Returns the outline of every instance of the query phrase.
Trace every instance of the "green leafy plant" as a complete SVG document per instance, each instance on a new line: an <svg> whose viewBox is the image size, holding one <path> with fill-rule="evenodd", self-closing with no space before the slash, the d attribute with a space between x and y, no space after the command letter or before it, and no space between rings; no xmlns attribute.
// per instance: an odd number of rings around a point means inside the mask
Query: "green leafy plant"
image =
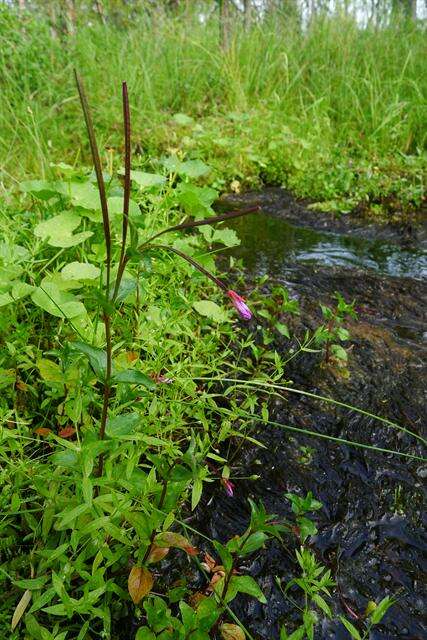
<svg viewBox="0 0 427 640"><path fill-rule="evenodd" d="M314 336L315 344L323 347L324 351L325 363L330 363L345 367L348 360L348 356L347 351L338 343L348 341L350 337L349 331L343 325L347 318L356 318L357 315L354 309L355 302L347 303L341 295L337 291L335 295L337 302L335 309L324 305L320 305L323 317L326 321L326 324L322 325L316 329Z"/></svg>

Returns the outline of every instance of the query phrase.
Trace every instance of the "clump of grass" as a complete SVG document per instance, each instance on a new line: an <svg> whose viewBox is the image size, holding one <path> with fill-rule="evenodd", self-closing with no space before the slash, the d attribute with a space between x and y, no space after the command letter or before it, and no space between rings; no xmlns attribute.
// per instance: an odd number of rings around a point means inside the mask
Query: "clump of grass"
<svg viewBox="0 0 427 640"><path fill-rule="evenodd" d="M84 73L98 109L96 115L101 130L100 149L112 148L120 156L119 102L114 90L125 76L128 80L132 99L135 135L141 163L172 150L190 157L202 157L215 167L217 186L225 190L233 180L247 186L265 182L286 185L296 193L329 203L330 208L344 209L387 202L392 210L418 205L422 197L421 173L426 161L421 155L425 145L425 99L427 82L423 69L424 32L419 25L395 21L385 28L360 28L352 18L339 16L314 18L306 30L280 15L245 29L238 22L231 33L228 51L220 48L216 18L201 24L197 13L171 17L139 16L122 31L119 25L81 24L74 35L52 37L48 19L33 20L4 11L0 14L1 34L0 63L4 72L0 99L1 125L0 149L4 182L26 174L48 175L51 156L74 161L87 148L82 124L76 128L78 104L71 68L76 64ZM193 119L173 119L180 112Z"/></svg>

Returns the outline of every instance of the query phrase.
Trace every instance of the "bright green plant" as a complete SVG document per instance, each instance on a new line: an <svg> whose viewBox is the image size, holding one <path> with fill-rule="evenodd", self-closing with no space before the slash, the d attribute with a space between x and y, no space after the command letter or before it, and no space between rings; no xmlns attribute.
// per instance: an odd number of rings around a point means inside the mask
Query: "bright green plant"
<svg viewBox="0 0 427 640"><path fill-rule="evenodd" d="M345 366L348 360L348 356L347 351L338 343L348 341L350 337L349 331L343 325L347 318L356 318L357 315L354 309L355 302L347 303L341 295L337 291L335 295L337 302L335 309L325 305L320 305L323 317L326 323L317 328L314 335L314 340L316 344L324 348L324 354L325 364L334 363L340 366Z"/></svg>

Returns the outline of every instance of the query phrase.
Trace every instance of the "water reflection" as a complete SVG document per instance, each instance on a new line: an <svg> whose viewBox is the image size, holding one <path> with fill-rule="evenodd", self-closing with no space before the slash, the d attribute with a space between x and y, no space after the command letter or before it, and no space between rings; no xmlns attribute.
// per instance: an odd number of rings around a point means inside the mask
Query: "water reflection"
<svg viewBox="0 0 427 640"><path fill-rule="evenodd" d="M231 221L226 225L234 228L241 240L241 245L233 250L233 255L237 258L241 258L248 270L259 275L278 273L288 270L295 262L324 266L358 267L372 270L393 276L405 276L421 279L427 276L427 253L416 249L405 249L397 244L387 243L382 240L375 241L293 226L281 219L266 215L251 215Z"/></svg>

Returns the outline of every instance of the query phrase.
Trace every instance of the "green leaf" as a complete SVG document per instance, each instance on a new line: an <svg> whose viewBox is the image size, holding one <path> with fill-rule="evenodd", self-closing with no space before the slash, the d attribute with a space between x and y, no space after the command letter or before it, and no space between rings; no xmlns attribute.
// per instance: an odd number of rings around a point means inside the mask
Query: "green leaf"
<svg viewBox="0 0 427 640"><path fill-rule="evenodd" d="M239 593L245 593L258 599L261 603L266 604L267 601L259 586L251 576L233 576L230 581L228 589L225 598L225 602L229 602Z"/></svg>
<svg viewBox="0 0 427 640"><path fill-rule="evenodd" d="M320 595L316 593L312 594L312 599L326 615L330 618L332 617L332 613L330 607Z"/></svg>
<svg viewBox="0 0 427 640"><path fill-rule="evenodd" d="M31 285L24 282L18 282L13 285L11 292L11 296L14 300L18 300L30 294L34 290L34 286Z"/></svg>
<svg viewBox="0 0 427 640"><path fill-rule="evenodd" d="M203 483L201 479L196 477L193 483L191 501L191 509L194 510L197 506L200 501L202 493L203 487Z"/></svg>
<svg viewBox="0 0 427 640"><path fill-rule="evenodd" d="M118 302L122 302L132 293L136 290L137 286L137 282L135 279L123 278L120 283L118 293L115 299L117 303ZM111 298L116 284L112 283L110 290L110 296Z"/></svg>
<svg viewBox="0 0 427 640"><path fill-rule="evenodd" d="M65 265L61 272L64 279L69 280L90 280L98 278L100 274L100 269L94 265L87 263L81 263L76 261Z"/></svg>
<svg viewBox="0 0 427 640"><path fill-rule="evenodd" d="M146 626L138 629L135 638L135 640L156 640L156 634L147 627Z"/></svg>
<svg viewBox="0 0 427 640"><path fill-rule="evenodd" d="M0 260L5 264L10 264L15 265L28 259L30 255L29 251L23 246L12 243L4 242L0 242Z"/></svg>
<svg viewBox="0 0 427 640"><path fill-rule="evenodd" d="M132 180L142 189L149 188L156 186L162 186L167 181L166 177L159 174L149 173L136 170L132 170L130 175ZM120 174L124 174L124 168L119 171Z"/></svg>
<svg viewBox="0 0 427 640"><path fill-rule="evenodd" d="M73 205L79 207L90 210L101 211L101 207L98 189L90 182L86 181L87 182L70 182L67 186L67 194L71 199ZM100 222L102 221L100 216Z"/></svg>
<svg viewBox="0 0 427 640"><path fill-rule="evenodd" d="M45 584L49 578L46 576L41 576L36 578L28 579L17 580L13 581L13 584L19 587L24 589L35 590L41 589Z"/></svg>
<svg viewBox="0 0 427 640"><path fill-rule="evenodd" d="M31 181L25 181L20 183L20 187L21 191L35 195L40 199L47 200L57 195L63 191L63 184L57 182L42 180L33 180Z"/></svg>
<svg viewBox="0 0 427 640"><path fill-rule="evenodd" d="M302 517L297 518L297 523L300 530L300 536L303 543L309 536L313 536L317 533L317 529L314 523L310 519Z"/></svg>
<svg viewBox="0 0 427 640"><path fill-rule="evenodd" d="M252 553L263 546L266 539L267 539L267 535L263 531L258 531L250 535L239 552L239 555L243 556Z"/></svg>
<svg viewBox="0 0 427 640"><path fill-rule="evenodd" d="M349 633L354 640L362 640L359 631L355 628L353 624L348 621L345 617L340 615L339 617L342 623Z"/></svg>
<svg viewBox="0 0 427 640"><path fill-rule="evenodd" d="M67 528L73 528L74 522L77 518L90 509L90 505L86 503L79 505L72 509L68 508L61 512L57 517L62 517L60 521L55 524L55 530L59 531L63 530Z"/></svg>
<svg viewBox="0 0 427 640"><path fill-rule="evenodd" d="M36 640L53 640L53 637L47 629L39 624L34 616L28 613L25 617L25 623L26 629L30 636Z"/></svg>
<svg viewBox="0 0 427 640"><path fill-rule="evenodd" d="M139 371L130 369L116 373L111 380L116 383L124 383L131 384L142 385L149 389L153 389L156 387L156 383L149 377L145 374Z"/></svg>
<svg viewBox="0 0 427 640"><path fill-rule="evenodd" d="M100 349L79 341L77 341L70 344L70 347L74 350L82 353L87 356L92 367L96 375L102 380L105 378L107 366L107 356L106 352Z"/></svg>
<svg viewBox="0 0 427 640"><path fill-rule="evenodd" d="M381 600L375 608L371 614L370 617L372 624L378 624L382 619L390 607L394 604L394 600L388 596L387 596Z"/></svg>
<svg viewBox="0 0 427 640"><path fill-rule="evenodd" d="M197 160L190 160L185 162L181 162L178 167L177 173L181 175L185 175L190 178L194 179L208 174L211 170L209 166L204 163L200 160L196 159Z"/></svg>
<svg viewBox="0 0 427 640"><path fill-rule="evenodd" d="M277 322L275 325L276 330L282 335L290 339L290 335L289 330L287 325L283 323Z"/></svg>
<svg viewBox="0 0 427 640"><path fill-rule="evenodd" d="M42 285L34 290L31 296L34 303L45 311L54 316L62 318L72 318L86 314L86 310L83 304L72 294L60 289L55 283L47 281L43 281Z"/></svg>
<svg viewBox="0 0 427 640"><path fill-rule="evenodd" d="M201 600L197 607L196 612L197 627L202 631L209 631L218 619L221 613L219 608L214 598L206 598Z"/></svg>
<svg viewBox="0 0 427 640"><path fill-rule="evenodd" d="M225 310L218 305L214 302L209 300L203 300L201 301L197 301L193 303L194 309L200 314L216 322L227 322L229 319L228 315Z"/></svg>
<svg viewBox="0 0 427 640"><path fill-rule="evenodd" d="M65 450L63 451L57 452L51 455L50 458L51 463L55 465L60 466L67 468L72 468L76 467L79 462L79 457L76 452L69 450Z"/></svg>
<svg viewBox="0 0 427 640"><path fill-rule="evenodd" d="M233 558L227 547L226 547L217 541L214 541L213 544L215 549L218 554L225 569L227 573L231 570L233 563Z"/></svg>
<svg viewBox="0 0 427 640"><path fill-rule="evenodd" d="M51 601L56 594L55 588L51 587L45 591L41 593L41 594L34 602L32 606L29 611L29 613L35 612L42 608Z"/></svg>
<svg viewBox="0 0 427 640"><path fill-rule="evenodd" d="M344 348L337 344L332 344L331 347L331 352L335 358L336 358L343 361L343 362L347 362L348 358L348 354Z"/></svg>
<svg viewBox="0 0 427 640"><path fill-rule="evenodd" d="M107 420L105 435L111 438L118 438L129 435L135 432L136 428L140 421L140 417L138 413L134 412L114 417Z"/></svg>
<svg viewBox="0 0 427 640"><path fill-rule="evenodd" d="M66 248L78 245L93 235L93 232L89 231L81 232L73 235L73 231L81 224L81 218L74 213L68 211L41 222L35 227L34 232L35 236L40 238L45 241L50 245L55 247Z"/></svg>
<svg viewBox="0 0 427 640"><path fill-rule="evenodd" d="M123 214L123 204L124 198L120 196L113 196L107 199L108 208L110 216L115 216ZM129 204L129 216L133 217L136 216L141 216L141 212L136 202L130 199Z"/></svg>

